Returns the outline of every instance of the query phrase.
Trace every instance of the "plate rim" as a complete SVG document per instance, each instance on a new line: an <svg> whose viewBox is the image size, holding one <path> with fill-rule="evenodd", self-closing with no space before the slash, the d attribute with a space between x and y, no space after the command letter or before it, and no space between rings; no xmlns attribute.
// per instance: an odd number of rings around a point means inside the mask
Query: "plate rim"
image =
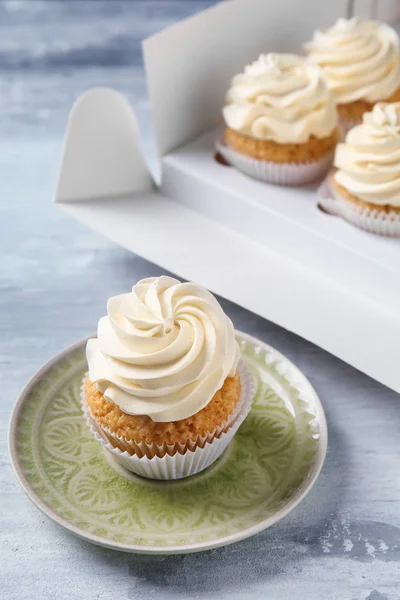
<svg viewBox="0 0 400 600"><path fill-rule="evenodd" d="M205 551L239 542L265 530L280 521L297 507L312 489L320 474L326 457L328 442L328 431L325 413L318 394L305 374L287 357L268 343L240 330L235 329L235 333L242 339L249 342L260 344L266 349L274 352L279 358L284 360L308 385L314 397L314 401L320 427L320 436L318 446L317 459L312 474L308 479L302 493L289 501L283 508L256 524L215 540L189 544L174 547L150 546L143 547L139 545L114 541L82 530L58 514L42 500L32 487L19 464L16 434L16 429L21 411L32 388L37 384L47 371L51 369L61 360L82 346L95 335L88 336L66 347L57 353L44 364L32 375L19 394L11 414L8 431L8 448L12 467L19 483L31 502L49 518L72 534L93 544L114 550L131 553L153 555L174 555Z"/></svg>

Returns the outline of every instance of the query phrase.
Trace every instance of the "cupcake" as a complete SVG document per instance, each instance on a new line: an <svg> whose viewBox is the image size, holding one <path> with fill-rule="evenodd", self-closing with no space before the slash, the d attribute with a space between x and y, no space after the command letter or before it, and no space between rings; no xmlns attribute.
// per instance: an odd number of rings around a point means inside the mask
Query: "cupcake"
<svg viewBox="0 0 400 600"><path fill-rule="evenodd" d="M400 100L400 52L398 35L392 28L385 24L356 17L348 20L340 18L334 26L324 31L317 31L314 35L312 41L305 45L305 49L310 59L324 70L328 85L335 98L341 123L345 133L354 125L360 123L365 112L371 111L376 102L382 101L393 102Z"/></svg>
<svg viewBox="0 0 400 600"><path fill-rule="evenodd" d="M138 474L157 479L175 479L196 473L210 465L224 450L250 409L252 397L251 378L242 362L232 323L224 313L219 303L209 291L193 283L182 283L168 276L140 280L129 293L110 298L107 305L107 316L100 319L96 338L87 342L87 360L89 369L82 386L82 402L87 421L94 435L102 444L123 466Z"/></svg>
<svg viewBox="0 0 400 600"><path fill-rule="evenodd" d="M323 74L319 68L302 57L291 54L269 54L260 56L257 61L246 67L243 73L234 77L226 99L223 115L226 126L223 139L218 142L217 148L227 161L249 176L272 183L287 185L298 185L312 181L323 175L331 166L334 148L338 138L338 119L335 104L326 84Z"/></svg>
<svg viewBox="0 0 400 600"><path fill-rule="evenodd" d="M341 216L356 226L374 233L391 236L400 236L400 103L377 103L371 112L364 114L362 124L354 127L348 132L345 142L337 146L334 163L335 169L328 179L328 192L322 200L322 205L327 211Z"/></svg>

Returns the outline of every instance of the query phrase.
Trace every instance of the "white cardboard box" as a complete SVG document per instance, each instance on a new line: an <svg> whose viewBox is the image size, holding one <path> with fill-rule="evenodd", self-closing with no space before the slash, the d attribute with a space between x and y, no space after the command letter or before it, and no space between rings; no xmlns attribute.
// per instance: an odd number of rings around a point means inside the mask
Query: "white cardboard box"
<svg viewBox="0 0 400 600"><path fill-rule="evenodd" d="M161 187L155 185L141 154L135 115L124 99L112 90L98 89L87 92L77 102L70 115L56 201L61 208L120 245L188 279L195 280L219 294L301 335L400 392L400 372L397 357L400 334L400 318L397 305L400 289L400 241L369 235L319 211L314 187L288 189L255 181L214 161L213 143L221 122L221 108L231 77L262 51L298 51L316 27L330 24L346 10L346 1L329 3L318 0L234 0L221 4L149 38L143 43L145 62L162 175ZM379 18L391 21L400 20L399 3L394 0L381 1ZM359 2L358 13L369 11L369 2Z"/></svg>

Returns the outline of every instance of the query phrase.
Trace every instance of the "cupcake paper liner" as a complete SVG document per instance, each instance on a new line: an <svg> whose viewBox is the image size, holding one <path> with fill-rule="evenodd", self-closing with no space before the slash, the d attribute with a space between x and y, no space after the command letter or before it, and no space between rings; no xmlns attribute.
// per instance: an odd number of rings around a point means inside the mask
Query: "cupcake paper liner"
<svg viewBox="0 0 400 600"><path fill-rule="evenodd" d="M350 202L341 196L338 191L334 189L330 182L330 174L321 185L319 189L320 204L322 208L332 215L341 217L353 225L368 232L389 237L400 237L400 214L395 211L386 212L378 209L372 209L367 206L365 207Z"/></svg>
<svg viewBox="0 0 400 600"><path fill-rule="evenodd" d="M86 422L93 436L125 469L142 476L152 479L171 480L180 479L200 472L212 464L224 451L251 409L254 392L254 386L253 377L241 360L238 366L241 384L241 393L239 401L235 409L222 424L206 435L185 444L164 445L160 446L155 444L148 445L143 442L135 443L115 435L107 428L100 426L93 417L90 408L86 403L85 386L86 374L83 381L81 391L81 402ZM113 438L118 440L119 444L127 449L123 451L110 442Z"/></svg>
<svg viewBox="0 0 400 600"><path fill-rule="evenodd" d="M250 177L263 181L274 184L290 186L294 186L312 182L322 178L333 163L334 150L326 154L317 161L305 163L278 163L256 159L241 153L229 147L221 137L216 141L215 146L217 150L225 159L231 165Z"/></svg>

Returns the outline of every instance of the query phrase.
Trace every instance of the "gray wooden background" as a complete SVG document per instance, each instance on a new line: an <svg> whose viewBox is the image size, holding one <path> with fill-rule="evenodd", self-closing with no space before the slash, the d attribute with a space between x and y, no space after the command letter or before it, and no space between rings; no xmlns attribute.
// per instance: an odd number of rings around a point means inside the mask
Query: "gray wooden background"
<svg viewBox="0 0 400 600"><path fill-rule="evenodd" d="M42 599L77 600L83 599L241 599L254 598L314 600L394 600L400 598L400 405L399 396L313 345L232 303L220 300L238 328L272 344L297 364L314 384L325 407L329 428L329 448L326 463L315 488L297 509L276 526L252 538L229 547L194 555L153 558L109 551L79 540L45 518L27 499L17 483L9 463L6 438L9 416L19 392L29 377L59 349L93 332L109 296L127 291L138 278L161 274L162 269L109 243L57 211L52 202L65 122L72 100L86 88L96 84L112 85L127 95L139 113L146 154L152 163L153 150L139 45L141 38L211 3L202 2L29 2L0 2L2 34L0 38L0 370L1 381L0 458L0 598L9 600Z"/></svg>

